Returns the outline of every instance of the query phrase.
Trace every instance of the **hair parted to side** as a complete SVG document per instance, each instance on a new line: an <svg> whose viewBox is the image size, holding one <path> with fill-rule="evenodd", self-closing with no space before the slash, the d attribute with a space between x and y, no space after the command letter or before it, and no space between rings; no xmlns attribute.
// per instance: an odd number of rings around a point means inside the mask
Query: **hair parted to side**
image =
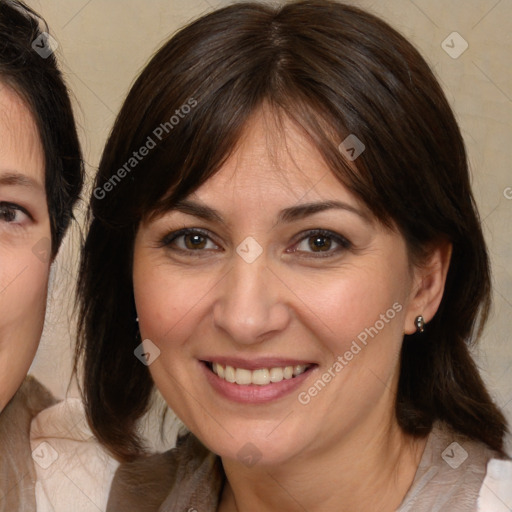
<svg viewBox="0 0 512 512"><path fill-rule="evenodd" d="M254 3L240 3L210 13L181 30L157 52L134 84L119 114L103 154L94 190L109 190L108 194L92 193L90 214L92 219L83 254L79 280L80 325L76 369L83 362L85 381L83 390L88 417L96 435L120 459L129 460L144 450L137 432L137 422L147 409L153 386L149 371L132 353L139 343L132 283L132 257L135 234L141 219L166 210L207 181L233 152L249 116L265 103L300 126L341 182L357 195L384 225L397 227L405 238L412 261L419 263L433 243L448 239L454 246L442 304L423 334L404 337L396 412L399 424L408 433L424 437L437 419L443 420L462 433L501 452L507 423L487 392L468 349L485 323L490 303L490 282L488 256L470 186L464 144L453 114L438 83L422 56L400 35L377 17L353 7L327 0L304 0L276 7ZM119 172L136 151L161 132L155 130L192 99L197 103L142 160L119 180ZM367 147L350 168L337 147L348 134L355 134Z"/></svg>
<svg viewBox="0 0 512 512"><path fill-rule="evenodd" d="M33 49L32 44L43 32L49 32L45 22L40 16L22 2L15 0L0 0L0 85L9 87L22 98L31 112L37 125L45 157L45 187L51 227L52 257L56 255L65 233L73 217L73 208L80 195L84 178L83 161L72 108L68 92L54 54L44 58Z"/></svg>

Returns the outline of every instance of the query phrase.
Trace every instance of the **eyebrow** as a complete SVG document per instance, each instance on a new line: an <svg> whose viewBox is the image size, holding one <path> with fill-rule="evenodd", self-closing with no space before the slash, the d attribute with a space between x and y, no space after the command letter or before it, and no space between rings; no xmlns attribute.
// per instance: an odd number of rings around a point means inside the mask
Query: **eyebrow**
<svg viewBox="0 0 512 512"><path fill-rule="evenodd" d="M221 215L215 210L205 205L200 204L193 201L188 200L184 199L174 204L171 210L179 211L186 214L195 216L202 219L213 222L216 222L224 224L225 223Z"/></svg>
<svg viewBox="0 0 512 512"><path fill-rule="evenodd" d="M367 222L371 222L369 216L361 210L347 203L339 201L324 201L322 202L314 202L297 205L283 210L279 213L278 219L278 223L295 221L317 213L332 209L339 209L347 211L356 215Z"/></svg>
<svg viewBox="0 0 512 512"><path fill-rule="evenodd" d="M0 186L18 186L25 187L42 191L43 187L39 182L21 173L17 172L13 172L9 171L4 173L0 172Z"/></svg>
<svg viewBox="0 0 512 512"><path fill-rule="evenodd" d="M314 202L297 205L279 211L277 223L287 223L299 220L314 214L333 209L345 210L358 216L366 222L370 222L370 218L368 214L347 203L339 201L324 201L320 202ZM179 211L211 222L226 223L218 211L208 206L200 204L190 200L185 199L178 202L173 206L172 210Z"/></svg>

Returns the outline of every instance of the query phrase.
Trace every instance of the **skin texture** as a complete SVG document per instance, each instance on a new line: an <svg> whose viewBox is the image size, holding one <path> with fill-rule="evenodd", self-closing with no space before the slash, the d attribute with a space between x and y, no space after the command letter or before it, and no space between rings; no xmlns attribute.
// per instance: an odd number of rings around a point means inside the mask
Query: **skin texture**
<svg viewBox="0 0 512 512"><path fill-rule="evenodd" d="M316 150L289 120L279 132L271 113L263 109L252 117L236 150L217 173L188 199L217 210L223 221L207 220L176 210L140 225L135 243L133 270L135 298L142 339L150 339L162 353L149 367L155 383L172 409L204 444L221 456L228 479L220 507L221 511L307 510L312 511L395 510L411 483L426 441L407 438L395 423L394 404L398 375L398 356L404 332L415 332L414 318L421 313L428 322L435 313L441 299L450 253L449 247L435 248L429 261L419 269L410 265L405 241L399 233L384 228L333 175ZM201 360L216 356L250 358L263 357L293 358L317 364L296 391L266 404L235 403L218 394L207 381ZM350 348L353 340L397 303L402 308L306 406L298 402L298 394L312 386ZM360 214L342 209L330 209L290 221L278 222L279 212L295 205L328 200L343 201ZM307 230L321 228L339 234L351 242L345 249L331 239L331 248L319 255L311 250ZM164 247L160 241L170 233L186 227L207 230L212 234L201 249L188 249L182 236ZM264 251L253 263L246 263L235 250L247 236L253 237ZM249 468L238 454L248 442L255 446L260 460Z"/></svg>
<svg viewBox="0 0 512 512"><path fill-rule="evenodd" d="M50 261L50 224L44 184L45 168L43 151L37 127L31 113L25 104L12 89L0 83L0 189L0 404L1 411L12 397L25 377L35 354L43 328Z"/></svg>

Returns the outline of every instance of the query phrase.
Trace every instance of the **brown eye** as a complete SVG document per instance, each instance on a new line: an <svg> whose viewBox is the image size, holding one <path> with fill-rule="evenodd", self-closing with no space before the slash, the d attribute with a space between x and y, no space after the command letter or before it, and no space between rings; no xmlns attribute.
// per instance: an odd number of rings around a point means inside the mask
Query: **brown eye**
<svg viewBox="0 0 512 512"><path fill-rule="evenodd" d="M331 248L332 244L332 240L328 237L320 235L316 235L308 238L309 248L314 252L323 252L327 251Z"/></svg>
<svg viewBox="0 0 512 512"><path fill-rule="evenodd" d="M196 253L213 250L220 250L220 248L211 238L208 233L202 230L187 228L169 234L164 237L161 242L161 246L180 251L197 252Z"/></svg>
<svg viewBox="0 0 512 512"><path fill-rule="evenodd" d="M301 256L308 257L324 257L337 255L344 250L348 249L353 246L346 238L334 232L327 230L317 229L319 230L311 230L302 234L302 238L291 248L286 251L290 253L296 253Z"/></svg>
<svg viewBox="0 0 512 512"><path fill-rule="evenodd" d="M2 220L6 222L12 222L14 221L16 217L16 213L14 209L6 208L8 207L1 206L0 209L0 220Z"/></svg>
<svg viewBox="0 0 512 512"><path fill-rule="evenodd" d="M14 204L8 203L0 203L0 222L20 224L26 220L28 216L25 210L21 207Z"/></svg>
<svg viewBox="0 0 512 512"><path fill-rule="evenodd" d="M207 238L199 234L189 234L184 236L184 243L187 249L193 250L202 249L206 248L207 242Z"/></svg>

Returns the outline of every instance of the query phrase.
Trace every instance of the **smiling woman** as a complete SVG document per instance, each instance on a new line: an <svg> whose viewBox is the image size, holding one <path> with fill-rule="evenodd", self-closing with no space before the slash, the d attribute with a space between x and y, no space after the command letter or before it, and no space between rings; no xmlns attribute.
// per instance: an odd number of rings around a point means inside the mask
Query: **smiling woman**
<svg viewBox="0 0 512 512"><path fill-rule="evenodd" d="M68 94L53 56L43 59L31 46L41 34L38 16L19 2L0 0L0 304L0 510L35 510L35 476L29 440L30 423L34 415L56 402L49 392L33 379L26 376L39 342L44 322L49 271L71 219L73 206L78 198L83 180L81 155Z"/></svg>
<svg viewBox="0 0 512 512"><path fill-rule="evenodd" d="M469 183L464 143L451 110L428 65L411 45L384 22L358 9L326 0L305 0L276 7L244 2L210 13L179 32L153 57L130 91L104 150L94 188L98 190L188 97L198 103L105 199L93 196L80 276L81 340L77 354L85 366L85 406L96 434L124 463L112 487L108 510L167 511L188 510L233 512L289 510L328 511L475 511L483 480L511 470L503 450L506 422L486 390L469 352L488 313L490 285L487 253ZM189 430L167 454L147 458L137 434L137 422L148 406L154 384Z"/></svg>

